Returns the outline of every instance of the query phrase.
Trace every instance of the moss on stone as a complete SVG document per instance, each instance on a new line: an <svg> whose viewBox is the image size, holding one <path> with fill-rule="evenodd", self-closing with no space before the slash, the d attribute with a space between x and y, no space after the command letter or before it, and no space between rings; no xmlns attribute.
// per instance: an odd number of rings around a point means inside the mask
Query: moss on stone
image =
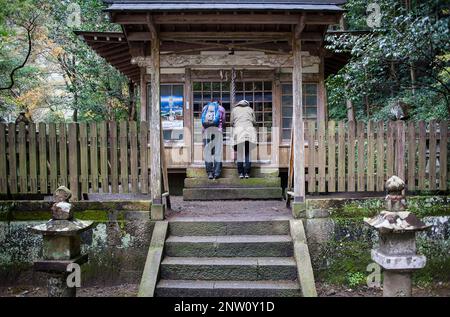
<svg viewBox="0 0 450 317"><path fill-rule="evenodd" d="M15 210L11 212L11 221L47 221L52 218L51 213L50 211L23 211Z"/></svg>

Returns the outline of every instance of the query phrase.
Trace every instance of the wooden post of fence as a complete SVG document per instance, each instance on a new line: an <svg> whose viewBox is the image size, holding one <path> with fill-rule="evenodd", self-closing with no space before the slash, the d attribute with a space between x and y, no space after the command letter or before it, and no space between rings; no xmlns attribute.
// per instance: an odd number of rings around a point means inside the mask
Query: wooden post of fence
<svg viewBox="0 0 450 317"><path fill-rule="evenodd" d="M136 121L132 121L129 123L130 129L130 159L131 181L131 189L132 193L137 194L139 189L138 178L138 146L137 125Z"/></svg>
<svg viewBox="0 0 450 317"><path fill-rule="evenodd" d="M395 161L394 163L395 150L394 146L395 136L395 122L394 122L389 121L387 125L387 137L386 158L386 164L387 178L389 178L394 175L394 169Z"/></svg>
<svg viewBox="0 0 450 317"><path fill-rule="evenodd" d="M325 121L321 120L320 120L318 124L318 158L319 166L318 170L319 174L318 191L322 193L326 191L326 143L325 145L326 140L325 133L326 133L325 128Z"/></svg>
<svg viewBox="0 0 450 317"><path fill-rule="evenodd" d="M11 194L17 194L17 172L16 149L16 126L13 122L8 125L8 150L9 172L9 186Z"/></svg>
<svg viewBox="0 0 450 317"><path fill-rule="evenodd" d="M47 194L48 190L47 166L47 142L46 127L45 123L39 123L39 172L40 194Z"/></svg>
<svg viewBox="0 0 450 317"><path fill-rule="evenodd" d="M440 122L440 149L439 162L440 170L439 168L440 173L439 188L442 192L447 190L448 165L447 167L448 161L448 143L447 145L448 139L448 121L444 120Z"/></svg>
<svg viewBox="0 0 450 317"><path fill-rule="evenodd" d="M308 151L309 155L308 162L308 191L313 194L316 190L316 156L315 141L316 131L315 126L316 122L312 120L308 121L307 120L308 132Z"/></svg>
<svg viewBox="0 0 450 317"><path fill-rule="evenodd" d="M50 185L50 191L53 192L58 188L58 173L57 150L57 139L56 124L54 123L49 123L49 159L50 173L49 177Z"/></svg>
<svg viewBox="0 0 450 317"><path fill-rule="evenodd" d="M97 125L94 121L89 124L90 140L90 176L92 191L94 193L99 193L99 177L98 152L99 154L98 147L98 136Z"/></svg>
<svg viewBox="0 0 450 317"><path fill-rule="evenodd" d="M108 165L108 142L107 125L106 121L102 121L104 122L99 123L99 137L100 159L100 173L101 177L100 180L102 189L102 193L109 193Z"/></svg>
<svg viewBox="0 0 450 317"><path fill-rule="evenodd" d="M435 120L431 120L429 126L429 182L430 190L436 190L436 136L436 122Z"/></svg>
<svg viewBox="0 0 450 317"><path fill-rule="evenodd" d="M109 121L109 144L110 148L109 155L110 168L111 172L110 171L111 192L114 193L119 193L119 170L118 151L117 128L117 123L114 121ZM109 192L109 187L106 191Z"/></svg>
<svg viewBox="0 0 450 317"><path fill-rule="evenodd" d="M7 167L6 143L6 128L5 124L0 124L0 195L4 195L8 193Z"/></svg>
<svg viewBox="0 0 450 317"><path fill-rule="evenodd" d="M405 172L405 158L406 160L405 153L405 128L404 121L400 120L396 122L396 142L395 165L396 175L402 179L402 180L406 181Z"/></svg>
<svg viewBox="0 0 450 317"><path fill-rule="evenodd" d="M71 123L68 125L69 161L69 177L70 189L72 193L72 200L76 201L81 199L81 195L79 179L79 160L78 137L78 123Z"/></svg>
<svg viewBox="0 0 450 317"><path fill-rule="evenodd" d="M357 125L357 135L358 139L357 150L357 175L358 173L357 182L357 190L360 191L364 191L365 189L365 164L366 160L365 155L365 126L363 122L358 122Z"/></svg>
<svg viewBox="0 0 450 317"><path fill-rule="evenodd" d="M28 127L29 141L29 162L30 176L29 180L30 186L30 193L38 193L38 178L37 159L38 161L37 152L36 127L34 123L30 123Z"/></svg>
<svg viewBox="0 0 450 317"><path fill-rule="evenodd" d="M140 126L140 173L141 193L148 194L149 190L149 180L148 157L148 133L149 129L147 121L141 121Z"/></svg>
<svg viewBox="0 0 450 317"><path fill-rule="evenodd" d="M336 154L336 150L335 143L336 145L335 125L335 121L329 121L328 124L328 191L331 192L335 192L336 190L336 159L335 161Z"/></svg>
<svg viewBox="0 0 450 317"><path fill-rule="evenodd" d="M346 188L345 184L346 182L346 167L345 169L346 163L345 138L345 128L344 123L345 122L341 121L338 124L338 191L341 192L345 192Z"/></svg>
<svg viewBox="0 0 450 317"><path fill-rule="evenodd" d="M415 190L415 181L416 159L416 138L415 123L411 121L411 122L408 123L408 148L407 183L407 188L410 192Z"/></svg>
<svg viewBox="0 0 450 317"><path fill-rule="evenodd" d="M129 181L128 158L128 132L127 121L121 121L119 125L120 133L120 142L119 140L120 148L120 178L122 190L123 193L129 193Z"/></svg>
<svg viewBox="0 0 450 317"><path fill-rule="evenodd" d="M27 153L26 130L25 123L23 121L19 125L18 143L19 157L19 185L20 193L28 193L28 185L27 181L28 177L27 172Z"/></svg>
<svg viewBox="0 0 450 317"><path fill-rule="evenodd" d="M89 166L88 143L88 138L87 123L83 122L79 124L79 131L80 153L80 175L81 190L82 194L85 193L89 193Z"/></svg>
<svg viewBox="0 0 450 317"><path fill-rule="evenodd" d="M383 121L379 121L377 125L378 125L377 132L377 161L376 172L377 178L376 185L377 191L384 191L385 181L385 152L384 147L385 142L384 123Z"/></svg>
<svg viewBox="0 0 450 317"><path fill-rule="evenodd" d="M374 123L373 121L369 121L367 127L367 191L371 191L371 192L375 191L375 175L374 171L375 159L375 144L374 127Z"/></svg>
<svg viewBox="0 0 450 317"><path fill-rule="evenodd" d="M426 174L426 125L424 121L419 121L419 132L418 155L418 189L421 190L425 190L426 188L425 178Z"/></svg>
<svg viewBox="0 0 450 317"><path fill-rule="evenodd" d="M348 163L347 188L349 192L354 192L355 190L355 165L356 161L355 154L355 122L353 121L349 121L348 124Z"/></svg>
<svg viewBox="0 0 450 317"><path fill-rule="evenodd" d="M67 140L66 125L65 123L61 123L59 127L59 149L60 171L60 176L59 185L62 186L68 186L68 176L67 149Z"/></svg>

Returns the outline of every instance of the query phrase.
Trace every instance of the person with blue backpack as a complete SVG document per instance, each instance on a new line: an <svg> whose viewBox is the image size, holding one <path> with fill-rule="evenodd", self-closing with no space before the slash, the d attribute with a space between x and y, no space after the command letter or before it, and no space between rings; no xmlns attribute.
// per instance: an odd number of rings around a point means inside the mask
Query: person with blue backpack
<svg viewBox="0 0 450 317"><path fill-rule="evenodd" d="M203 137L205 164L206 170L209 179L216 179L220 177L222 169L222 165L223 159L222 155L223 149L223 128L226 120L225 113L225 109L217 102L210 102L203 107L201 120L203 129Z"/></svg>

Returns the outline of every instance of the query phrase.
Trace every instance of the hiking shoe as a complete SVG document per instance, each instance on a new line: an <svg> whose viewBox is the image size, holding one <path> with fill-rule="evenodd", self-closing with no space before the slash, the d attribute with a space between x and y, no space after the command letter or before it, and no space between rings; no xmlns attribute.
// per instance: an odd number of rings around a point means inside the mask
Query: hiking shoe
<svg viewBox="0 0 450 317"><path fill-rule="evenodd" d="M249 179L250 178L249 174L246 173L245 176L246 179Z"/></svg>
<svg viewBox="0 0 450 317"><path fill-rule="evenodd" d="M211 173L208 174L208 179L211 179L209 180L214 179L213 174Z"/></svg>
<svg viewBox="0 0 450 317"><path fill-rule="evenodd" d="M242 173L240 173L239 178L242 179L244 178L244 174Z"/></svg>

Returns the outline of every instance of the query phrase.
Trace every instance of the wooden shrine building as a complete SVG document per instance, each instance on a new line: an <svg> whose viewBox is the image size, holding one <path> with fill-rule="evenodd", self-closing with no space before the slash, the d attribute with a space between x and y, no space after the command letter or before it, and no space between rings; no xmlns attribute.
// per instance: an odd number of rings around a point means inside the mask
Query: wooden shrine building
<svg viewBox="0 0 450 317"><path fill-rule="evenodd" d="M161 204L161 157L166 158L167 166L171 171L203 164L200 114L202 107L211 100L220 101L226 110L228 128L231 108L234 103L242 99L248 100L254 108L259 129L259 147L265 147L257 153L257 166L275 166L279 168L287 168L289 164L289 152L292 126L294 139L294 170L299 171L294 178L295 192L294 201L302 202L305 196L304 165L305 156L303 118L324 122L328 119L324 80L328 74L335 72L342 62L328 55L324 47L324 37L330 26L338 24L344 10L340 7L346 0L176 0L172 1L140 0L109 0L107 9L112 23L120 24L123 31L118 33L76 32L91 48L140 87L141 105L140 120L149 121L151 155L150 159L152 200L155 205ZM225 166L233 164L233 149L225 142L224 160ZM166 152L164 156L158 155L161 148ZM225 130L225 141L229 140L229 133ZM162 137L164 146L160 146Z"/></svg>

